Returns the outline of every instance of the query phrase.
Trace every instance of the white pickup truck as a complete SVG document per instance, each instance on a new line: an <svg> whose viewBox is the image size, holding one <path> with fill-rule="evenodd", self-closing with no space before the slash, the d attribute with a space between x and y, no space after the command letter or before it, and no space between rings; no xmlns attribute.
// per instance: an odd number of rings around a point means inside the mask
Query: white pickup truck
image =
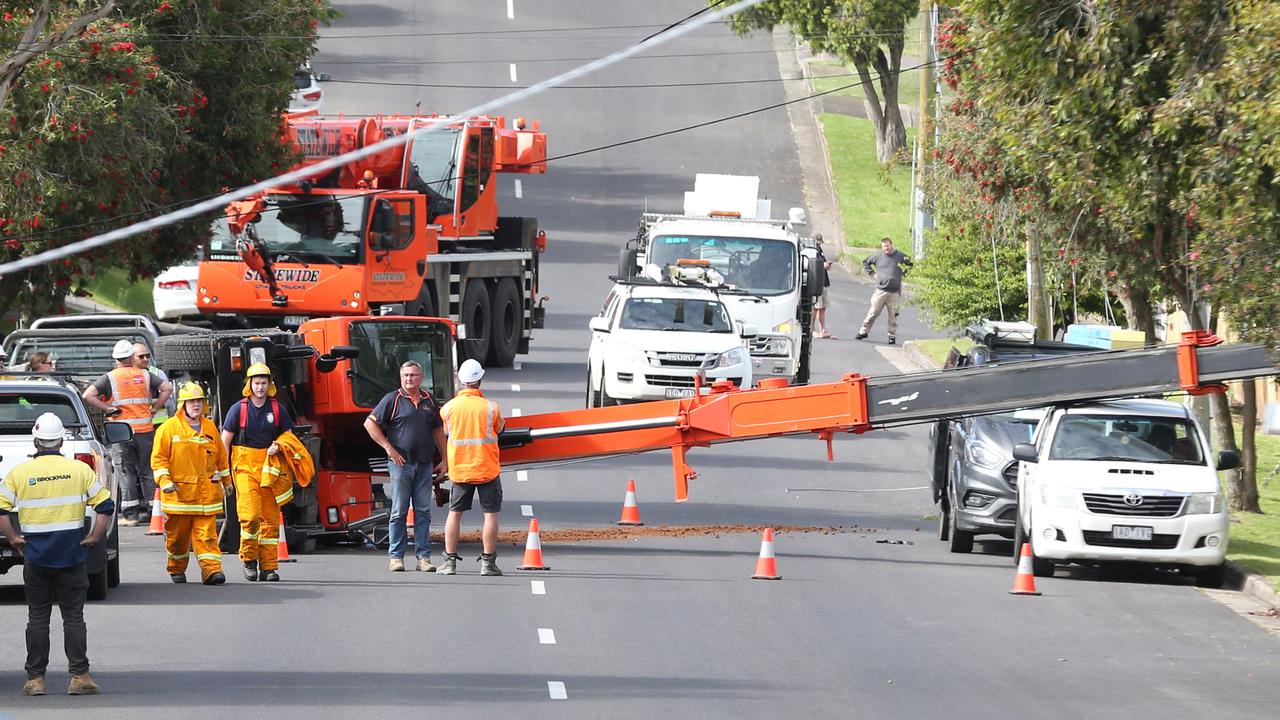
<svg viewBox="0 0 1280 720"><path fill-rule="evenodd" d="M1217 472L1239 466L1238 454L1224 450L1214 459L1202 428L1182 405L1160 400L1124 400L1054 409L1039 425L1033 443L1017 444L1012 454L1020 462L1018 482L1018 513L1015 529L1015 554L1024 541L1032 544L1034 574L1044 577L1052 576L1055 564L1136 564L1175 569L1193 574L1200 586L1215 587L1222 584L1228 536L1228 518Z"/></svg>

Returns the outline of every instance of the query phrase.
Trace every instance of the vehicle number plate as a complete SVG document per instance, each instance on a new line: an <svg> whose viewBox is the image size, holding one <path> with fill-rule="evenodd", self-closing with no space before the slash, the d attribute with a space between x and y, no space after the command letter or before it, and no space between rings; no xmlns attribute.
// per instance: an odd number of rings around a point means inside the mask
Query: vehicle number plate
<svg viewBox="0 0 1280 720"><path fill-rule="evenodd" d="M282 324L286 326L296 328L308 319L306 316L285 316L282 321Z"/></svg>
<svg viewBox="0 0 1280 720"><path fill-rule="evenodd" d="M667 398L679 398L692 397L694 394L694 388L667 388L665 392Z"/></svg>
<svg viewBox="0 0 1280 720"><path fill-rule="evenodd" d="M1123 526L1117 525L1112 527L1112 535L1114 539L1127 540L1151 541L1153 538L1153 528L1140 526Z"/></svg>

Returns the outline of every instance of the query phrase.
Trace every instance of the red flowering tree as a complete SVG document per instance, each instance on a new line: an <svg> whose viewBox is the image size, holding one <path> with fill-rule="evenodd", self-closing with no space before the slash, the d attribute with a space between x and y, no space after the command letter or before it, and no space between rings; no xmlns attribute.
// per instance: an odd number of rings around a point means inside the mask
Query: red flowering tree
<svg viewBox="0 0 1280 720"><path fill-rule="evenodd" d="M86 0L0 0L0 47L15 48L11 61L33 48L37 51L7 76L9 91L0 112L0 173L5 179L0 197L0 259L11 260L72 242L275 172L292 160L279 139L279 118L291 94L293 70L313 51L316 27L333 16L327 0L279 0L265 13L259 0L115 0L109 3ZM206 222L167 227L145 239L135 239L0 279L0 305L36 315L61 307L62 299L105 268L119 267L140 278L190 257L209 232ZM109 5L104 17L92 17Z"/></svg>

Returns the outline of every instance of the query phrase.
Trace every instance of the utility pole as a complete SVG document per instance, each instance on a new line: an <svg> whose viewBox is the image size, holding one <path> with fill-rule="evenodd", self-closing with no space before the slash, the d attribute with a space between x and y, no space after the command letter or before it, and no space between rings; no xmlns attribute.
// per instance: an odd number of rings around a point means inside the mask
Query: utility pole
<svg viewBox="0 0 1280 720"><path fill-rule="evenodd" d="M930 165L933 135L935 131L932 111L935 95L936 80L933 64L936 54L933 44L933 0L919 0L920 31L919 48L919 89L916 116L916 144L914 181L912 191L912 221L914 253L917 258L925 256L924 243L925 231L933 227L933 217L925 207L925 184L927 169Z"/></svg>

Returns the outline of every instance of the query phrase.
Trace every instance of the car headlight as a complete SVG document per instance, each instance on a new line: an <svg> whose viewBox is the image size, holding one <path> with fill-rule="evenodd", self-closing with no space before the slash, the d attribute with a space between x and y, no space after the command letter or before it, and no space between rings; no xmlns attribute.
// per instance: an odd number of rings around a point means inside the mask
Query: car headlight
<svg viewBox="0 0 1280 720"><path fill-rule="evenodd" d="M743 364L747 362L748 358L747 352L741 347L735 347L719 355L716 365L717 368L723 368Z"/></svg>
<svg viewBox="0 0 1280 720"><path fill-rule="evenodd" d="M1221 512L1223 508L1223 495L1217 491L1210 493L1194 493L1189 496L1185 505L1185 514L1215 514Z"/></svg>
<svg viewBox="0 0 1280 720"><path fill-rule="evenodd" d="M792 343L790 337L780 336L759 336L755 341L752 346L758 355L765 356L790 356L792 348Z"/></svg>
<svg viewBox="0 0 1280 720"><path fill-rule="evenodd" d="M1006 458L989 445L981 442L971 442L966 445L966 449L970 462L980 467L988 469L995 469L1005 462Z"/></svg>
<svg viewBox="0 0 1280 720"><path fill-rule="evenodd" d="M1071 488L1056 486L1044 483L1041 487L1041 499L1043 504L1048 506L1075 509L1077 505L1076 501L1077 491Z"/></svg>

